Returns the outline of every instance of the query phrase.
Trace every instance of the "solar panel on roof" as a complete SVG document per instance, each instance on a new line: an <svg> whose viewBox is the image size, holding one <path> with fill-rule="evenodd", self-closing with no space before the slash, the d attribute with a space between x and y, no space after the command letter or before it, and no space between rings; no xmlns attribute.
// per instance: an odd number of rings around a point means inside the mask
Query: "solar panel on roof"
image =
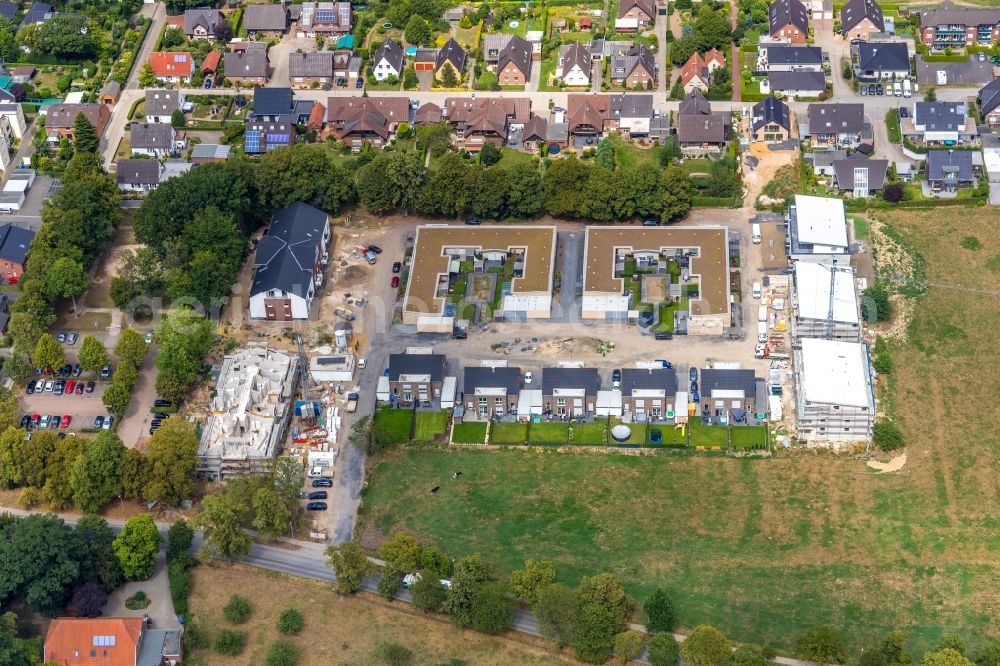
<svg viewBox="0 0 1000 666"><path fill-rule="evenodd" d="M260 131L248 130L245 136L245 151L249 153L255 153L260 152Z"/></svg>
<svg viewBox="0 0 1000 666"><path fill-rule="evenodd" d="M336 14L334 11L326 10L318 10L315 15L316 17L316 21L320 23L330 23L335 22L335 18Z"/></svg>
<svg viewBox="0 0 1000 666"><path fill-rule="evenodd" d="M268 133L266 136L266 142L269 144L274 144L289 143L290 134L272 134Z"/></svg>
<svg viewBox="0 0 1000 666"><path fill-rule="evenodd" d="M187 58L185 54L175 54L174 58L175 62L180 63L186 62Z"/></svg>

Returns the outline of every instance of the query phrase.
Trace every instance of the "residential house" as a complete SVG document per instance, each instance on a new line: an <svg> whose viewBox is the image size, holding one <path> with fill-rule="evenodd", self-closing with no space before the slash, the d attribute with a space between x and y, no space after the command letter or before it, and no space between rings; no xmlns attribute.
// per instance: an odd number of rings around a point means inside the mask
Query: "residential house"
<svg viewBox="0 0 1000 666"><path fill-rule="evenodd" d="M409 98L401 96L357 97L338 96L328 98L326 114L326 132L344 143L356 152L360 151L366 142L375 147L383 147L394 137L398 123L409 121Z"/></svg>
<svg viewBox="0 0 1000 666"><path fill-rule="evenodd" d="M252 48L244 50L226 53L224 60L225 79L238 85L253 86L265 86L268 80L268 60L267 49L261 48Z"/></svg>
<svg viewBox="0 0 1000 666"><path fill-rule="evenodd" d="M975 143L978 138L978 131L974 119L968 117L965 102L915 102L911 118L902 119L901 130L905 138L917 145L949 145Z"/></svg>
<svg viewBox="0 0 1000 666"><path fill-rule="evenodd" d="M727 424L748 423L755 420L762 420L766 419L767 397L764 380L756 377L752 369L707 368L700 371L700 408L702 419L712 423Z"/></svg>
<svg viewBox="0 0 1000 666"><path fill-rule="evenodd" d="M758 48L757 72L769 73L774 72L823 72L823 53L820 47L812 46L779 44L760 44Z"/></svg>
<svg viewBox="0 0 1000 666"><path fill-rule="evenodd" d="M214 162L219 163L224 162L228 160L231 152L231 146L223 144L206 144L202 143L193 147L190 159L191 163L195 165Z"/></svg>
<svg viewBox="0 0 1000 666"><path fill-rule="evenodd" d="M316 293L323 285L324 269L328 262L331 233L328 214L303 202L297 202L274 213L270 225L257 245L254 258L255 270L249 295L249 313L251 318L278 321L302 320L307 318Z"/></svg>
<svg viewBox="0 0 1000 666"><path fill-rule="evenodd" d="M819 176L833 176L834 171L833 167L833 163L847 157L847 151L842 149L835 149L831 150L819 150L806 153L806 159L811 161L814 175Z"/></svg>
<svg viewBox="0 0 1000 666"><path fill-rule="evenodd" d="M826 91L826 82L824 73L820 71L788 71L784 72L773 72L768 74L768 88L771 94L777 93L787 97L817 98Z"/></svg>
<svg viewBox="0 0 1000 666"><path fill-rule="evenodd" d="M201 68L201 72L205 79L210 79L214 81L217 71L222 59L222 53L218 51L210 51L205 57Z"/></svg>
<svg viewBox="0 0 1000 666"><path fill-rule="evenodd" d="M522 129L530 117L530 100L526 98L498 97L483 98L459 97L450 97L445 99L444 118L454 127L456 144L470 152L478 152L485 143L490 143L497 147L506 145L510 130Z"/></svg>
<svg viewBox="0 0 1000 666"><path fill-rule="evenodd" d="M858 79L868 81L900 80L910 77L910 60L906 42L863 42L858 45L858 54L856 70Z"/></svg>
<svg viewBox="0 0 1000 666"><path fill-rule="evenodd" d="M960 49L974 45L992 47L1000 40L1000 8L955 7L951 2L944 2L937 8L919 12L920 24L919 37L924 45L934 50L943 50L947 48Z"/></svg>
<svg viewBox="0 0 1000 666"><path fill-rule="evenodd" d="M464 367L463 402L463 421L481 421L516 414L522 376L521 369L484 361L481 367Z"/></svg>
<svg viewBox="0 0 1000 666"><path fill-rule="evenodd" d="M417 48L413 58L415 71L435 71L438 54L438 49L428 48Z"/></svg>
<svg viewBox="0 0 1000 666"><path fill-rule="evenodd" d="M43 2L32 2L30 6L27 10L18 26L18 31L28 25L42 24L56 15L50 4Z"/></svg>
<svg viewBox="0 0 1000 666"><path fill-rule="evenodd" d="M603 134L606 128L606 120L610 114L610 103L607 95L599 94L570 94L568 98L566 119L568 124L568 131L576 147L594 146Z"/></svg>
<svg viewBox="0 0 1000 666"><path fill-rule="evenodd" d="M889 161L882 159L870 159L861 153L855 152L846 158L833 162L833 185L843 192L848 193L857 198L867 198L884 187Z"/></svg>
<svg viewBox="0 0 1000 666"><path fill-rule="evenodd" d="M77 115L82 113L95 129L98 137L102 135L111 115L110 111L107 106L97 103L83 103L79 104L57 104L49 107L46 117L45 129L47 133L49 142L57 142L62 138L67 138L71 141L75 141L74 124Z"/></svg>
<svg viewBox="0 0 1000 666"><path fill-rule="evenodd" d="M112 79L107 82L99 93L99 99L100 103L113 107L117 102L121 94L121 84L117 81Z"/></svg>
<svg viewBox="0 0 1000 666"><path fill-rule="evenodd" d="M798 436L806 441L839 442L869 442L872 436L876 409L871 366L866 344L816 338L806 338L801 341L801 348L795 352L793 365L795 374L795 408Z"/></svg>
<svg viewBox="0 0 1000 666"><path fill-rule="evenodd" d="M9 0L3 0L0 4L0 17L12 21L19 10L19 5Z"/></svg>
<svg viewBox="0 0 1000 666"><path fill-rule="evenodd" d="M199 39L213 41L221 36L228 37L229 27L221 13L217 9L201 8L197 9L189 9L184 12L183 30L188 39Z"/></svg>
<svg viewBox="0 0 1000 666"><path fill-rule="evenodd" d="M459 23L469 10L468 6L462 5L445 10L444 15L445 20L451 24L455 24Z"/></svg>
<svg viewBox="0 0 1000 666"><path fill-rule="evenodd" d="M543 412L548 415L571 417L583 416L595 413L597 393L600 387L600 378L596 368L576 367L548 367L542 369L542 390Z"/></svg>
<svg viewBox="0 0 1000 666"><path fill-rule="evenodd" d="M568 122L549 122L545 117L536 115L531 117L525 125L522 132L521 149L532 154L539 153L543 146L548 148L555 146L561 150L567 148L569 139Z"/></svg>
<svg viewBox="0 0 1000 666"><path fill-rule="evenodd" d="M568 107L566 118L568 134L578 148L596 144L597 138L608 131L616 131L627 138L645 137L650 134L652 122L655 116L653 108L653 97L649 94L569 94L568 99Z"/></svg>
<svg viewBox="0 0 1000 666"><path fill-rule="evenodd" d="M676 372L672 369L657 367L655 368L622 368L621 373L621 383L620 387L624 414L631 415L631 420L640 423L674 418L678 411L686 413L687 405L675 405L678 386Z"/></svg>
<svg viewBox="0 0 1000 666"><path fill-rule="evenodd" d="M497 64L497 76L499 85L512 85L521 86L527 84L530 78L532 63L532 48L530 43L518 36L512 36L500 53Z"/></svg>
<svg viewBox="0 0 1000 666"><path fill-rule="evenodd" d="M21 84L30 82L34 78L37 73L37 69L34 66L28 65L14 67L10 72L11 80L15 83Z"/></svg>
<svg viewBox="0 0 1000 666"><path fill-rule="evenodd" d="M732 122L729 112L713 112L709 103L699 90L694 90L685 97L680 104L678 112L676 134L679 147L688 154L718 152L725 146L732 133Z"/></svg>
<svg viewBox="0 0 1000 666"><path fill-rule="evenodd" d="M288 55L289 60L288 69L290 83L293 88L308 88L332 83L334 70L333 63L333 53L328 51L306 52L302 53L292 52Z"/></svg>
<svg viewBox="0 0 1000 666"><path fill-rule="evenodd" d="M849 260L850 248L847 231L847 223L843 200L839 198L809 196L796 194L789 211L788 235L789 255L791 260L816 261Z"/></svg>
<svg viewBox="0 0 1000 666"><path fill-rule="evenodd" d="M424 126L434 124L442 120L442 109L437 105L432 102L426 102L419 107L414 114L413 121L414 126Z"/></svg>
<svg viewBox="0 0 1000 666"><path fill-rule="evenodd" d="M856 147L861 142L865 127L864 105L859 103L824 103L813 103L808 106L808 129L811 140L814 144L824 143L848 147Z"/></svg>
<svg viewBox="0 0 1000 666"><path fill-rule="evenodd" d="M310 38L314 38L318 35L343 35L351 32L353 27L353 14L351 2L345 1L339 2L303 2L298 20L300 35Z"/></svg>
<svg viewBox="0 0 1000 666"><path fill-rule="evenodd" d="M591 81L592 61L591 55L586 45L575 41L560 47L558 58L554 74L559 79L567 86L589 86Z"/></svg>
<svg viewBox="0 0 1000 666"><path fill-rule="evenodd" d="M245 8L240 28L249 34L264 38L280 38L289 28L289 14L287 5L283 4L250 4Z"/></svg>
<svg viewBox="0 0 1000 666"><path fill-rule="evenodd" d="M453 73L456 81L462 81L467 55L464 49L451 37L438 52L435 60L434 71L435 81L442 82L445 71L450 69Z"/></svg>
<svg viewBox="0 0 1000 666"><path fill-rule="evenodd" d="M871 34L885 32L885 24L882 9L876 0L849 0L842 8L840 13L841 31L848 41L859 40L867 40Z"/></svg>
<svg viewBox="0 0 1000 666"><path fill-rule="evenodd" d="M119 190L126 192L134 192L141 193L148 192L156 188L161 181L162 169L161 163L155 159L121 159L116 161L116 179Z"/></svg>
<svg viewBox="0 0 1000 666"><path fill-rule="evenodd" d="M0 278L7 284L18 281L23 274L29 250L35 234L32 230L9 223L5 223L0 226Z"/></svg>
<svg viewBox="0 0 1000 666"><path fill-rule="evenodd" d="M351 49L343 48L333 50L334 57L333 62L335 79L341 78L345 79L350 78L350 71L353 51Z"/></svg>
<svg viewBox="0 0 1000 666"><path fill-rule="evenodd" d="M653 107L653 96L649 94L614 94L607 97L609 104L609 115L606 124L607 128L616 131L625 138L646 138L650 134L652 122L655 114Z"/></svg>
<svg viewBox="0 0 1000 666"><path fill-rule="evenodd" d="M500 53L505 49L514 36L514 35L506 33L488 33L483 38L483 58L488 67L497 65L500 57Z"/></svg>
<svg viewBox="0 0 1000 666"><path fill-rule="evenodd" d="M855 282L856 276L854 269L845 262L840 266L836 261L830 263L797 261L794 265L794 302L790 311L794 313L792 335L795 342L803 338L824 338L835 340L858 342L861 336L861 315Z"/></svg>
<svg viewBox="0 0 1000 666"><path fill-rule="evenodd" d="M154 52L150 54L149 63L157 80L166 81L174 83L188 83L194 74L195 62L191 52Z"/></svg>
<svg viewBox="0 0 1000 666"><path fill-rule="evenodd" d="M640 44L619 52L612 57L610 69L612 83L631 90L655 88L657 72L655 58L652 52L644 46Z"/></svg>
<svg viewBox="0 0 1000 666"><path fill-rule="evenodd" d="M654 0L620 0L618 7L618 14L615 24L615 31L621 33L636 33L648 30L654 25L656 14L656 8Z"/></svg>
<svg viewBox="0 0 1000 666"><path fill-rule="evenodd" d="M980 111L984 124L993 127L1000 125L1000 77L987 84L979 90L978 97Z"/></svg>
<svg viewBox="0 0 1000 666"><path fill-rule="evenodd" d="M7 142L12 143L14 138L21 139L26 131L26 122L23 110L20 104L3 102L0 105L0 116L6 119L10 132Z"/></svg>
<svg viewBox="0 0 1000 666"><path fill-rule="evenodd" d="M383 81L391 77L401 78L404 68L404 54L400 45L391 39L387 39L376 51L373 60L374 65L372 71L374 78L378 81Z"/></svg>
<svg viewBox="0 0 1000 666"><path fill-rule="evenodd" d="M771 37L786 39L793 44L803 44L807 42L809 27L808 13L804 4L798 0L775 0L768 8L769 33Z"/></svg>
<svg viewBox="0 0 1000 666"><path fill-rule="evenodd" d="M142 617L114 617L86 618L66 617L53 619L49 624L45 638L42 659L47 663L62 665L77 664L93 664L141 666L156 666L181 662L182 652L180 630L152 629Z"/></svg>
<svg viewBox="0 0 1000 666"><path fill-rule="evenodd" d="M441 399L445 376L446 356L439 354L427 354L406 353L402 354L390 354L388 368L388 390L390 403L406 406L430 406Z"/></svg>
<svg viewBox="0 0 1000 666"><path fill-rule="evenodd" d="M680 74L680 80L684 89L685 93L690 93L696 89L705 92L710 88L712 73L716 70L725 66L725 58L717 49L712 49L703 56L697 52L693 53L682 67Z"/></svg>
<svg viewBox="0 0 1000 666"><path fill-rule="evenodd" d="M183 93L179 90L149 89L145 93L145 121L150 122L157 122L170 123L173 112L178 109L183 109L186 101Z"/></svg>
<svg viewBox="0 0 1000 666"><path fill-rule="evenodd" d="M926 180L931 190L935 192L954 192L960 188L973 186L975 182L973 171L973 152L965 150L931 150L926 154L925 171Z"/></svg>
<svg viewBox="0 0 1000 666"><path fill-rule="evenodd" d="M247 113L244 141L244 152L251 155L263 153L275 148L294 144L297 140L296 124L306 121L311 111L311 103L306 105L295 102L291 88L255 88L253 109Z"/></svg>
<svg viewBox="0 0 1000 666"><path fill-rule="evenodd" d="M320 102L316 101L312 105L308 118L305 124L307 131L316 132L318 135L322 130L326 121L327 109L325 105Z"/></svg>
<svg viewBox="0 0 1000 666"><path fill-rule="evenodd" d="M791 137L791 114L787 104L771 95L753 106L751 116L751 132L754 141L773 142L783 142Z"/></svg>
<svg viewBox="0 0 1000 666"><path fill-rule="evenodd" d="M154 157L165 157L173 153L176 131L169 123L136 123L129 124L129 133L132 153Z"/></svg>

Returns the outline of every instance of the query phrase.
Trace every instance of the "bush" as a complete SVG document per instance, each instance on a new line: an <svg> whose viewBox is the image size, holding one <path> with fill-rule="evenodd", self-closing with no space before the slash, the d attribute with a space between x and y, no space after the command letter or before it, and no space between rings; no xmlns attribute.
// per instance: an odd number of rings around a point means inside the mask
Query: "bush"
<svg viewBox="0 0 1000 666"><path fill-rule="evenodd" d="M283 640L278 640L271 644L265 660L265 666L295 666L298 662L300 658L300 651L298 647L289 641Z"/></svg>
<svg viewBox="0 0 1000 666"><path fill-rule="evenodd" d="M384 598L391 601L395 596L399 589L400 585L399 570L388 564L383 568L377 588L377 593Z"/></svg>
<svg viewBox="0 0 1000 666"><path fill-rule="evenodd" d="M903 199L904 188L901 183L889 183L883 187L883 199L888 202L893 203L897 203Z"/></svg>
<svg viewBox="0 0 1000 666"><path fill-rule="evenodd" d="M214 650L221 654L232 656L240 654L245 646L247 640L247 636L246 632L228 629L223 629L218 632L215 638L213 645Z"/></svg>
<svg viewBox="0 0 1000 666"><path fill-rule="evenodd" d="M168 570L169 587L172 601L175 613L180 616L186 615L188 611L187 602L191 584L190 577L186 566L175 562L170 564Z"/></svg>
<svg viewBox="0 0 1000 666"><path fill-rule="evenodd" d="M648 649L649 658L651 666L674 666L679 656L679 648L676 640L671 633L659 633L649 638Z"/></svg>
<svg viewBox="0 0 1000 666"><path fill-rule="evenodd" d="M891 451L900 448L904 445L902 433L894 422L884 419L875 422L873 433L873 444L883 451Z"/></svg>
<svg viewBox="0 0 1000 666"><path fill-rule="evenodd" d="M300 611L294 608L287 608L280 613L277 623L277 628L280 633L287 635L294 635L299 633L304 627L304 619Z"/></svg>
<svg viewBox="0 0 1000 666"><path fill-rule="evenodd" d="M392 666L408 666L413 663L413 653L407 647L394 643L382 643L376 650L375 655L379 662Z"/></svg>
<svg viewBox="0 0 1000 666"><path fill-rule="evenodd" d="M882 322L890 319L892 314L892 308L888 291L884 284L880 283L875 283L865 289L862 293L862 315L870 321Z"/></svg>
<svg viewBox="0 0 1000 666"><path fill-rule="evenodd" d="M248 620L252 613L252 606L248 600L238 595L233 594L224 608L223 612L226 619L233 624L243 624Z"/></svg>

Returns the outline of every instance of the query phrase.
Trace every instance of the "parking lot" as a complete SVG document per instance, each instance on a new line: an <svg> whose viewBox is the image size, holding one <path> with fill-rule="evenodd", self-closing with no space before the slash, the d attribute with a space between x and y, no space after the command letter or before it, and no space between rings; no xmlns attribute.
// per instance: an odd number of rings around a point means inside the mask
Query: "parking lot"
<svg viewBox="0 0 1000 666"><path fill-rule="evenodd" d="M100 416L105 417L108 413L102 401L103 391L109 384L102 382L96 382L94 391L90 393L57 395L53 392L44 391L30 395L24 394L21 398L22 413L27 414L69 415L73 418L68 430L79 430L93 427L95 417ZM48 381L56 381L48 377Z"/></svg>
<svg viewBox="0 0 1000 666"><path fill-rule="evenodd" d="M1 216L0 221L7 222L36 231L40 227L41 221L40 214L43 202L59 187L60 183L50 177L39 174L35 179L34 183L27 192L25 201L20 210L8 216Z"/></svg>
<svg viewBox="0 0 1000 666"><path fill-rule="evenodd" d="M938 85L937 76L938 71L946 71L947 85L983 85L993 80L994 76L994 65L988 60L980 61L974 56L970 56L968 61L959 63L947 62L925 62L922 55L917 54L915 58L917 73L917 82L921 85Z"/></svg>

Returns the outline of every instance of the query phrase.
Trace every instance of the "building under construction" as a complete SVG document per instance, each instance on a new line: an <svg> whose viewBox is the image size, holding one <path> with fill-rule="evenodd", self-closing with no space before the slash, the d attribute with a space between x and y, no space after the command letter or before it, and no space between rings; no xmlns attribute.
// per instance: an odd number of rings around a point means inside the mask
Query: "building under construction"
<svg viewBox="0 0 1000 666"><path fill-rule="evenodd" d="M796 416L799 437L806 441L839 442L871 442L876 407L869 356L866 343L804 338L795 354Z"/></svg>
<svg viewBox="0 0 1000 666"><path fill-rule="evenodd" d="M297 356L265 347L240 349L224 357L207 421L203 426L198 453L198 472L207 479L220 480L228 476L260 470L279 453L289 425L292 411L292 401L299 379Z"/></svg>
<svg viewBox="0 0 1000 666"><path fill-rule="evenodd" d="M794 265L795 294L792 336L794 346L799 347L802 338L815 338L848 342L859 342L861 335L860 319L854 269L846 265L840 265L835 261L824 263L797 261Z"/></svg>

